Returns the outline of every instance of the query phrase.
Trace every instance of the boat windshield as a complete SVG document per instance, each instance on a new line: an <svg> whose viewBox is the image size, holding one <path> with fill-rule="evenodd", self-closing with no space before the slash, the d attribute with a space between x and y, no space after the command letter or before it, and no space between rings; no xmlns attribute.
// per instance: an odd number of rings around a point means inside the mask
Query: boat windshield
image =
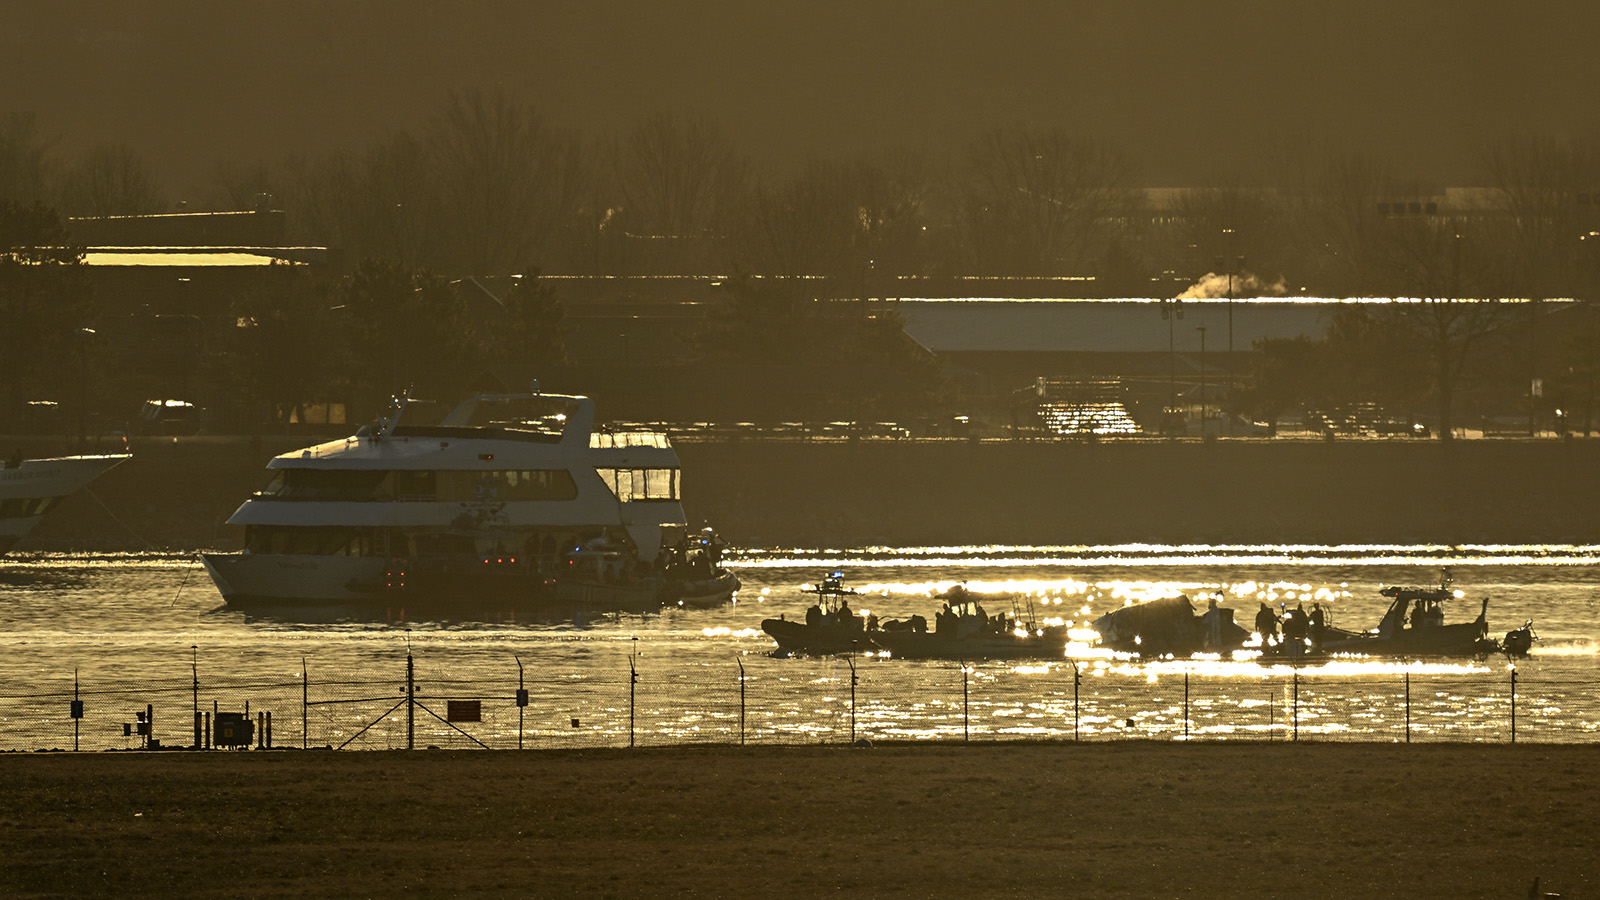
<svg viewBox="0 0 1600 900"><path fill-rule="evenodd" d="M590 449L632 448L641 447L668 449L670 444L666 434L654 432L595 432L590 435Z"/></svg>

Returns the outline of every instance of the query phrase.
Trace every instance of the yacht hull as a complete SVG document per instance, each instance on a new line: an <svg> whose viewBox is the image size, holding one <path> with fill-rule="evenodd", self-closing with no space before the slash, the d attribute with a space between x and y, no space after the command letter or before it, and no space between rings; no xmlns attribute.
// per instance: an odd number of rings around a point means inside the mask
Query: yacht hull
<svg viewBox="0 0 1600 900"><path fill-rule="evenodd" d="M264 603L295 604L382 602L386 588L387 562L383 558L244 553L240 554L201 554L202 562L225 600L230 604Z"/></svg>
<svg viewBox="0 0 1600 900"><path fill-rule="evenodd" d="M238 607L313 607L427 610L444 614L482 611L487 607L498 609L538 609L555 606L552 584L525 570L486 569L480 572L426 571L408 570L384 558L241 553L237 554L202 554L203 564L228 605Z"/></svg>
<svg viewBox="0 0 1600 900"><path fill-rule="evenodd" d="M449 614L469 611L556 608L654 610L683 596L698 606L731 599L737 578L711 579L720 542L712 533L670 542L667 535L688 531L679 493L679 461L664 433L595 429L592 399L535 392L478 396L462 402L440 419L427 419L427 404L402 397L379 423L346 437L277 456L269 464L270 484L244 501L227 524L245 527L244 552L205 555L205 566L228 605L431 608ZM689 589L674 568L706 575L714 583Z"/></svg>
<svg viewBox="0 0 1600 900"><path fill-rule="evenodd" d="M119 454L23 460L0 470L0 555L9 550L37 525L44 514L57 502L81 489L104 472L130 458L128 454Z"/></svg>

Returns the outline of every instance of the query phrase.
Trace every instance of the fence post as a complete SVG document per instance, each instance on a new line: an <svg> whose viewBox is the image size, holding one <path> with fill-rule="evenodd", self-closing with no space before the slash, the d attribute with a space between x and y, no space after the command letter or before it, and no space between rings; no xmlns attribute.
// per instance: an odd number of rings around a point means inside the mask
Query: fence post
<svg viewBox="0 0 1600 900"><path fill-rule="evenodd" d="M415 696L414 669L414 660L408 641L408 649L406 667L407 738L407 750L414 750Z"/></svg>
<svg viewBox="0 0 1600 900"><path fill-rule="evenodd" d="M79 668L74 668L74 694L69 706L69 713L74 725L74 752L79 751L79 743L80 725L83 713L83 706L80 695L79 674Z"/></svg>
<svg viewBox="0 0 1600 900"><path fill-rule="evenodd" d="M747 715L746 696L746 674L741 658L735 657L739 668L739 690L740 702L739 725L740 745L744 746L746 738L746 719Z"/></svg>
<svg viewBox="0 0 1600 900"><path fill-rule="evenodd" d="M307 749L308 741L309 673L306 659L303 655L302 660L302 750Z"/></svg>
<svg viewBox="0 0 1600 900"><path fill-rule="evenodd" d="M1184 728L1184 737L1186 741L1189 737L1190 716L1189 707L1190 694L1189 691L1190 683L1189 672L1186 670L1184 674L1184 701L1183 706Z"/></svg>
<svg viewBox="0 0 1600 900"><path fill-rule="evenodd" d="M634 748L636 744L636 687L638 680L636 666L637 644L635 643L633 652L630 656L629 713L629 747ZM632 640L637 643L637 636Z"/></svg>
<svg viewBox="0 0 1600 900"><path fill-rule="evenodd" d="M198 699L199 689L197 651L197 646L192 644L192 691L193 705L192 709L194 722L194 747L198 750L201 745L201 716Z"/></svg>
<svg viewBox="0 0 1600 900"><path fill-rule="evenodd" d="M1298 742L1298 713L1299 709L1298 696L1298 668L1293 670L1292 678L1293 690L1292 699L1293 703L1292 710L1292 741Z"/></svg>
<svg viewBox="0 0 1600 900"><path fill-rule="evenodd" d="M514 659L518 666L519 672L519 684L515 701L518 708L519 721L517 739L518 750L524 749L525 717L525 710L528 704L528 693L525 686L525 672L519 656L514 655Z"/></svg>
<svg viewBox="0 0 1600 900"><path fill-rule="evenodd" d="M1405 742L1409 744L1411 741L1411 718L1412 714L1411 703L1411 691L1410 674L1408 670L1404 674L1405 696Z"/></svg>
<svg viewBox="0 0 1600 900"><path fill-rule="evenodd" d="M1080 731L1080 708L1079 693L1081 682L1081 671L1075 659L1073 664L1074 736L1075 741L1081 740Z"/></svg>
<svg viewBox="0 0 1600 900"><path fill-rule="evenodd" d="M1516 743L1516 728L1517 724L1516 709L1516 703L1517 695L1516 691L1517 681L1517 671L1514 665L1510 669L1510 692L1511 732L1511 743Z"/></svg>
<svg viewBox="0 0 1600 900"><path fill-rule="evenodd" d="M847 661L850 669L850 740L853 745L856 738L856 686L858 681L854 657L848 657Z"/></svg>
<svg viewBox="0 0 1600 900"><path fill-rule="evenodd" d="M969 672L967 663L963 660L960 664L962 674L963 700L963 741L970 741L970 720L969 687L968 680Z"/></svg>

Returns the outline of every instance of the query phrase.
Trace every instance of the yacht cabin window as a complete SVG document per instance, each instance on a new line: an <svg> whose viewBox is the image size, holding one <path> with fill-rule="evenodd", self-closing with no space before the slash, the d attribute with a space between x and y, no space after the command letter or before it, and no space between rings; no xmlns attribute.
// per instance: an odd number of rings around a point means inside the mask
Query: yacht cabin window
<svg viewBox="0 0 1600 900"><path fill-rule="evenodd" d="M569 470L371 470L290 468L276 471L270 484L256 496L264 500L346 502L443 501L569 501L577 497L576 484Z"/></svg>
<svg viewBox="0 0 1600 900"><path fill-rule="evenodd" d="M551 470L442 471L437 474L437 499L449 501L567 501L577 498L576 484L569 471L562 469Z"/></svg>
<svg viewBox="0 0 1600 900"><path fill-rule="evenodd" d="M674 468L629 469L616 468L602 468L596 470L607 486L623 502L658 500L679 501L679 470Z"/></svg>

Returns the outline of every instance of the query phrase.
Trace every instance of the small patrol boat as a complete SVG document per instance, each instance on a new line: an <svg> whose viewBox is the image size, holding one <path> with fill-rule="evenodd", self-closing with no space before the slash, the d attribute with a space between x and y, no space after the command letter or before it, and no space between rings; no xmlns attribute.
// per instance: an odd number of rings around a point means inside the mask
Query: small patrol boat
<svg viewBox="0 0 1600 900"><path fill-rule="evenodd" d="M935 618L935 627L930 632L921 616L913 617L908 627L900 628L892 622L870 632L871 640L893 658L964 660L1047 659L1063 657L1069 637L1066 626L1041 626L1032 616L1015 613L990 615L984 609L978 596L959 583L938 597L944 601Z"/></svg>
<svg viewBox="0 0 1600 900"><path fill-rule="evenodd" d="M1388 586L1378 592L1392 601L1375 630L1351 631L1330 627L1314 627L1292 635L1285 626L1285 639L1263 647L1263 659L1324 655L1481 657L1506 650L1502 643L1489 636L1487 620L1487 599L1482 600L1477 617L1470 621L1445 624L1444 603L1464 597L1464 593L1454 588L1449 567L1444 568L1438 587ZM1512 654L1525 655L1533 640L1531 619L1524 627L1506 635Z"/></svg>
<svg viewBox="0 0 1600 900"><path fill-rule="evenodd" d="M876 648L867 632L865 620L850 608L850 598L858 595L856 591L843 585L843 573L837 571L825 576L817 585L804 585L800 591L815 596L815 602L807 609L805 621L791 621L782 616L763 620L760 627L778 643L773 655L784 656L803 655L820 656L870 651Z"/></svg>

